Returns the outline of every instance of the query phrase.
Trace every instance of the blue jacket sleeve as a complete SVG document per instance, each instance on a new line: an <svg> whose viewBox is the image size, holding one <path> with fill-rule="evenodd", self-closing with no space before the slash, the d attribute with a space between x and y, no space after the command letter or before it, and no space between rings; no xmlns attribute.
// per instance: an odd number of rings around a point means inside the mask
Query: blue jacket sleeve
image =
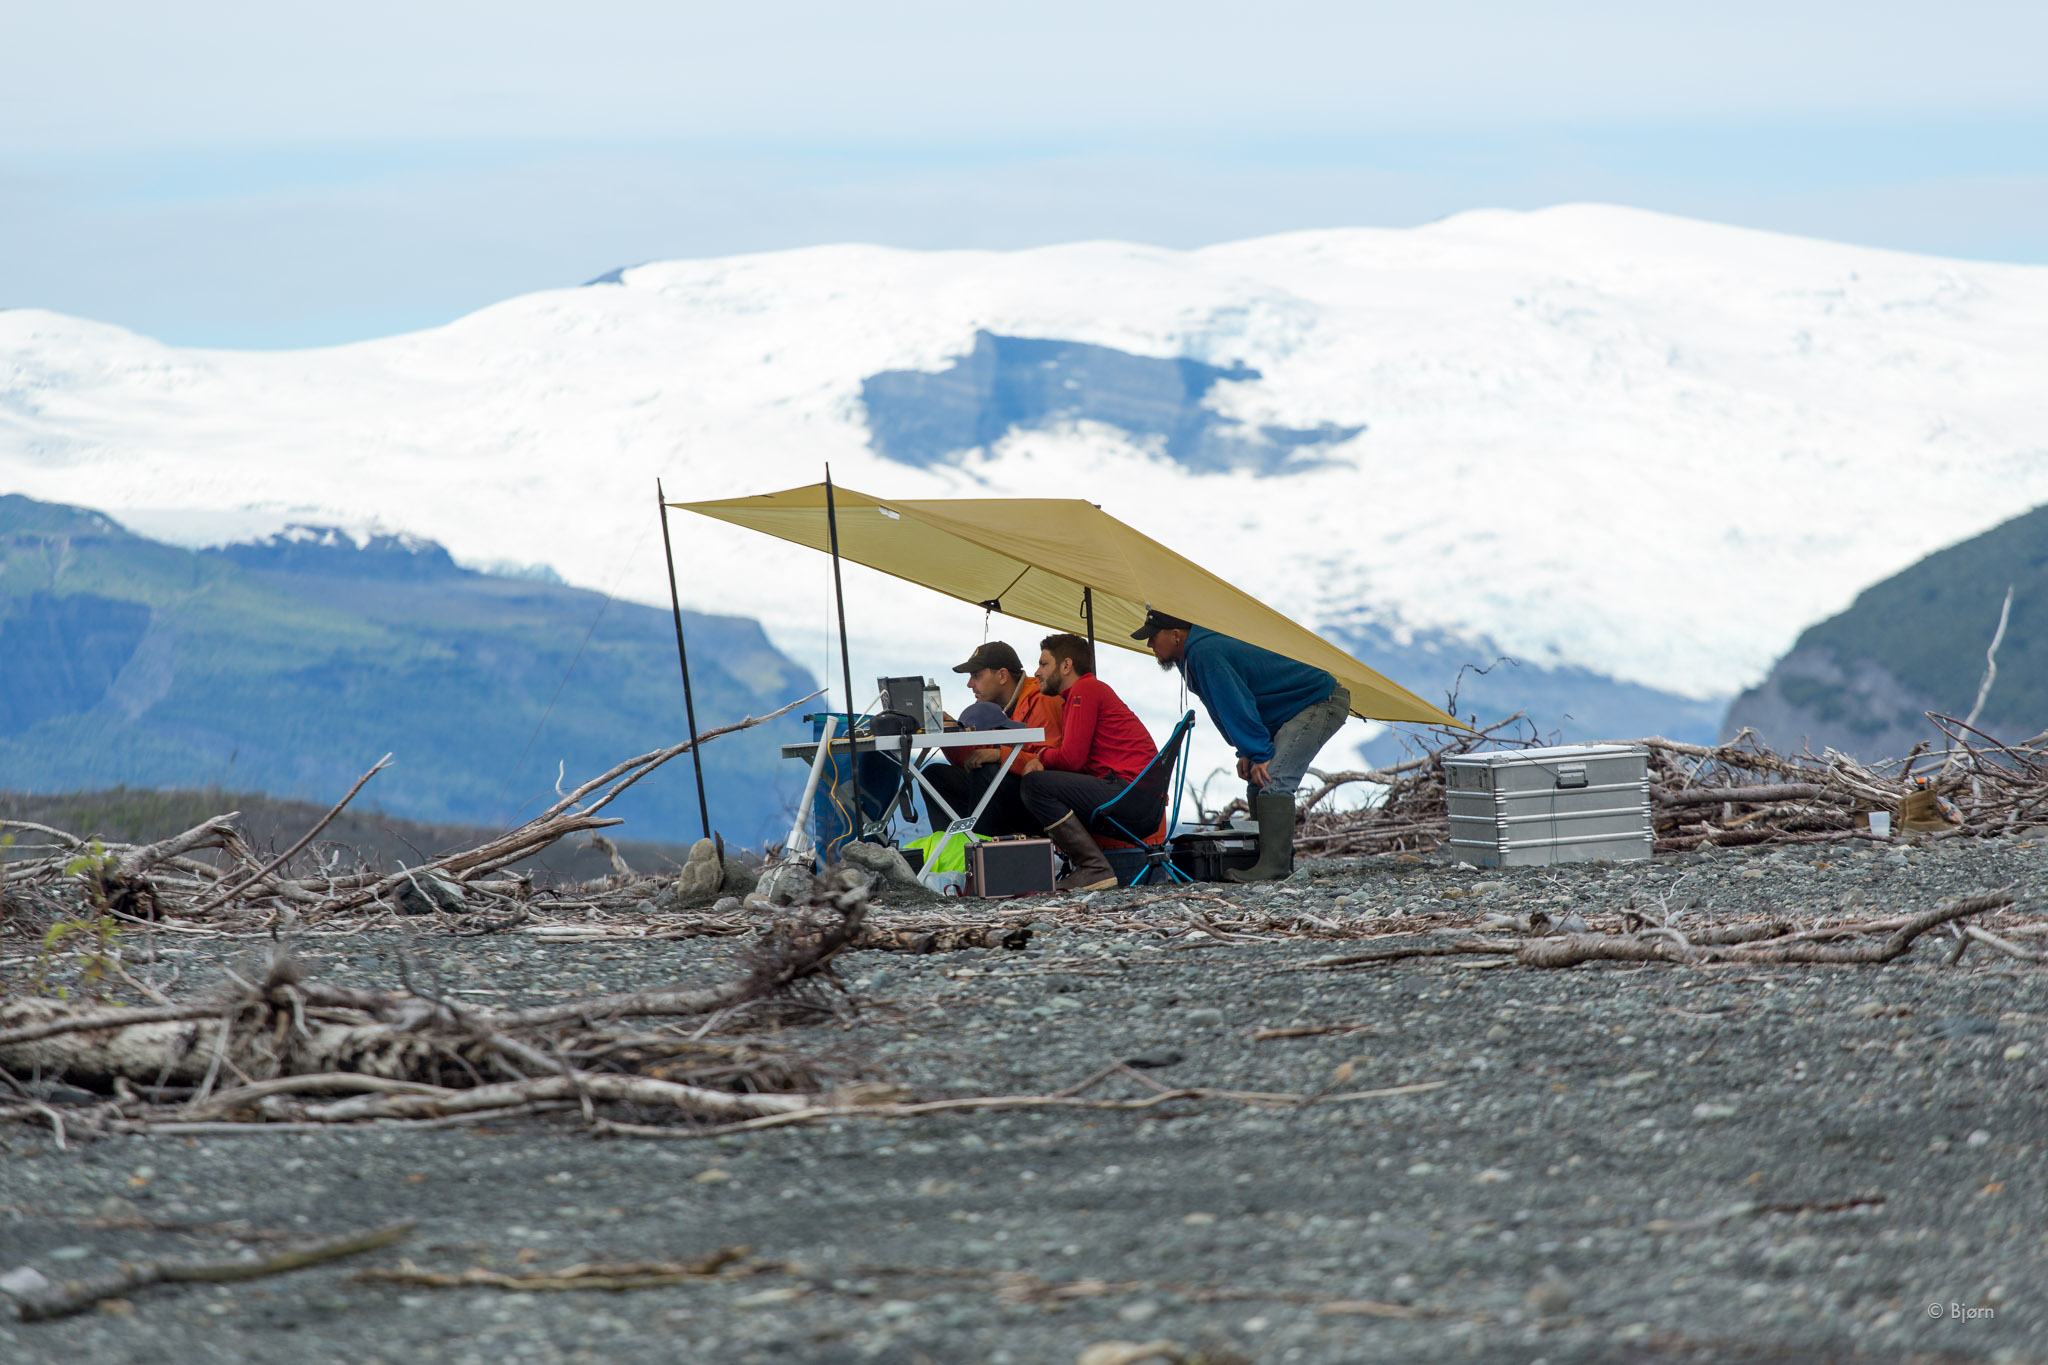
<svg viewBox="0 0 2048 1365"><path fill-rule="evenodd" d="M1190 651L1183 664L1189 689L1199 695L1218 730L1231 742L1239 756L1255 763L1270 761L1274 752L1272 738L1259 714L1253 694L1232 661L1205 651Z"/></svg>

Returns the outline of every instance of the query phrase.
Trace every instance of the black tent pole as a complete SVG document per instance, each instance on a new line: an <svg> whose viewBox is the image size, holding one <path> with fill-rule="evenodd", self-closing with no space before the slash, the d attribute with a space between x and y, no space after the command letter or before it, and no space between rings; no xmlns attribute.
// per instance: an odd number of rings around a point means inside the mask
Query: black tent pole
<svg viewBox="0 0 2048 1365"><path fill-rule="evenodd" d="M703 834L707 839L712 836L694 710L693 693L688 665L665 501L659 477L657 483L657 501L662 523L665 557L671 594L676 643L685 699L687 721Z"/></svg>
<svg viewBox="0 0 2048 1365"><path fill-rule="evenodd" d="M1091 657L1095 650L1095 626L1092 602L1092 587L1084 586L1083 609L1086 622L1087 634Z"/></svg>
<svg viewBox="0 0 2048 1365"><path fill-rule="evenodd" d="M847 700L847 733L850 740L856 715L850 668L850 656L846 625L836 514L836 502L828 462L825 467L825 482L830 550L832 561L836 605L841 645L843 678Z"/></svg>

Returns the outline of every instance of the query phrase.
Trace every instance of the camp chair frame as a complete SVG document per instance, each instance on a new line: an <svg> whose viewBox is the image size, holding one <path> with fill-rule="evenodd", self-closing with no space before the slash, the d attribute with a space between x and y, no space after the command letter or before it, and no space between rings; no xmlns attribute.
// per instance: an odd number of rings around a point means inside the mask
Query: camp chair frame
<svg viewBox="0 0 2048 1365"><path fill-rule="evenodd" d="M1133 879L1131 885L1140 885L1156 870L1163 870L1170 881L1190 882L1195 880L1172 863L1173 830L1177 827L1182 781L1185 770L1185 740L1196 719L1192 708L1177 723L1166 744L1116 796L1092 809L1086 823L1091 831L1101 824L1118 837L1146 850L1147 864ZM1159 795L1165 810L1167 835L1154 845L1146 836L1134 833L1113 808L1142 786L1162 766L1166 771L1166 780L1161 783Z"/></svg>

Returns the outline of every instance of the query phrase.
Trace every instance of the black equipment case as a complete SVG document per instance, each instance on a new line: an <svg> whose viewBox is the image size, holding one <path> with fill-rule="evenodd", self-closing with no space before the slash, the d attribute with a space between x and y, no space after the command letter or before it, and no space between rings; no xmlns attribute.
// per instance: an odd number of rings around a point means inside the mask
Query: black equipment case
<svg viewBox="0 0 2048 1365"><path fill-rule="evenodd" d="M1186 875L1197 881L1220 882L1228 880L1226 872L1233 869L1249 869L1258 862L1258 838L1254 832L1230 830L1207 830L1177 835L1172 842L1172 862Z"/></svg>
<svg viewBox="0 0 2048 1365"><path fill-rule="evenodd" d="M1055 890L1054 847L1050 839L1000 838L976 842L967 850L967 895L986 898L1049 894Z"/></svg>

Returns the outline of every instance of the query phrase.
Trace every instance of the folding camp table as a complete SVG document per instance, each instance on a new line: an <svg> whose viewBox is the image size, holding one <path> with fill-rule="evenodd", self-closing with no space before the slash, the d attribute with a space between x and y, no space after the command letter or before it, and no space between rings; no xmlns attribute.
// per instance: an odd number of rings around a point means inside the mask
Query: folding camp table
<svg viewBox="0 0 2048 1365"><path fill-rule="evenodd" d="M941 856L954 835L970 831L991 800L998 785L1009 772L1022 746L1044 742L1045 732L1037 727L982 731L922 732L905 735L861 736L852 740L833 738L828 743L802 742L780 746L783 759L812 759L812 791L828 755L880 752L899 754L907 764L913 750L1009 747L1000 767L971 812L963 816L954 810L927 780L919 766L910 763L910 770L932 803L950 818L942 838L931 850L918 880L928 886Z"/></svg>

